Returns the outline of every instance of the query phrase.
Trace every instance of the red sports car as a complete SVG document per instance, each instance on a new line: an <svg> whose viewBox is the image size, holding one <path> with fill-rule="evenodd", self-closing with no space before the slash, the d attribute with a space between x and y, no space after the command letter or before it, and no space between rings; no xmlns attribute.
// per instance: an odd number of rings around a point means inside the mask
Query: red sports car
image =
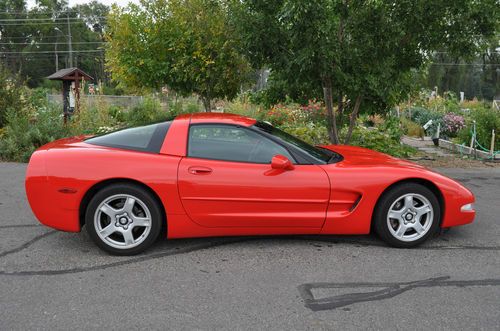
<svg viewBox="0 0 500 331"><path fill-rule="evenodd" d="M388 244L398 247L412 247L421 243L443 228L471 223L475 216L473 194L459 183L416 164L360 147L336 145L312 146L266 123L238 115L200 113L180 116L172 121L122 130L99 136L62 139L39 148L31 157L26 176L26 191L32 210L41 223L62 231L79 232L83 225L99 247L113 254L128 255L144 251L160 236L171 238L222 236L312 234L368 234L373 230Z"/></svg>

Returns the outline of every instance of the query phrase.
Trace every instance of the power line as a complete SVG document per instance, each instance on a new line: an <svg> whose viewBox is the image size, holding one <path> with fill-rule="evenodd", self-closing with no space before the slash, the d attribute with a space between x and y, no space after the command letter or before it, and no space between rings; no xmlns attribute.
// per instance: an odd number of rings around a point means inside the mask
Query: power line
<svg viewBox="0 0 500 331"><path fill-rule="evenodd" d="M500 64L498 63L486 63L482 64L466 63L430 63L430 65L434 65L453 66L500 66Z"/></svg>
<svg viewBox="0 0 500 331"><path fill-rule="evenodd" d="M0 45L24 45L28 46L33 45L33 46L40 45L52 45L59 44L63 45L65 43L63 42L41 42L34 41L30 42L18 43L0 42ZM108 42L98 41L84 41L82 42L72 42L72 44L83 44L81 45L90 44L105 44Z"/></svg>
<svg viewBox="0 0 500 331"><path fill-rule="evenodd" d="M0 54L45 54L64 53L72 53L70 52L77 53L97 53L102 52L105 50L103 49L96 49L94 50L83 50L63 51L56 51L58 52L52 51L24 51L26 52L19 51L1 52L0 50Z"/></svg>
<svg viewBox="0 0 500 331"><path fill-rule="evenodd" d="M49 18L22 18L8 19L4 19L0 18L0 23L5 22L11 22L38 21L53 21L51 22L63 20L64 21L71 20L69 21L88 19L90 18L95 19L105 19L108 17L102 16L93 16L91 17L71 17L67 18L63 17Z"/></svg>
<svg viewBox="0 0 500 331"><path fill-rule="evenodd" d="M2 40L2 38L15 39L24 39L35 38L33 39L40 38L55 38L59 36L57 35L50 36L36 35L18 36L11 37L0 34L0 40Z"/></svg>
<svg viewBox="0 0 500 331"><path fill-rule="evenodd" d="M80 21L74 21L66 22L62 21L52 22L42 22L34 23L32 24L40 25L44 25L63 24L73 24L71 25L83 23L86 24L91 22L87 22L83 19L80 19ZM0 22L0 26L25 26L31 23L32 22L16 23L11 23L5 24Z"/></svg>
<svg viewBox="0 0 500 331"><path fill-rule="evenodd" d="M0 16L2 14L16 14L20 15L22 14L29 15L34 14L38 15L55 14L53 13L62 14L77 13L81 13L81 11L79 10L67 10L63 11L4 11L0 12Z"/></svg>

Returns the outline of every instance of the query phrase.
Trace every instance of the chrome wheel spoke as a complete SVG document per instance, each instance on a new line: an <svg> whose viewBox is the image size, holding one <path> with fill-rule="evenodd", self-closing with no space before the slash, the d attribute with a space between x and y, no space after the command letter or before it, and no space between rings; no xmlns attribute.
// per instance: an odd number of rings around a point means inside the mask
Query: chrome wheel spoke
<svg viewBox="0 0 500 331"><path fill-rule="evenodd" d="M109 216L112 220L114 219L118 211L106 203L100 207L100 211L104 213Z"/></svg>
<svg viewBox="0 0 500 331"><path fill-rule="evenodd" d="M132 225L135 227L138 226L145 227L149 227L151 224L150 219L146 217L141 217L133 216L133 221Z"/></svg>
<svg viewBox="0 0 500 331"><path fill-rule="evenodd" d="M134 238L131 229L127 230L122 232L125 242L126 245L132 245L134 242Z"/></svg>
<svg viewBox="0 0 500 331"><path fill-rule="evenodd" d="M400 220L400 219L402 216L402 212L401 210L393 211L395 210L390 210L388 214L388 217L394 219Z"/></svg>
<svg viewBox="0 0 500 331"><path fill-rule="evenodd" d="M99 232L100 235L104 237L109 237L109 236L117 231L117 229L113 223L112 221L111 223Z"/></svg>
<svg viewBox="0 0 500 331"><path fill-rule="evenodd" d="M427 205L423 205L423 206L416 208L415 209L417 213L417 216L419 219L424 215L430 212L431 212L431 208Z"/></svg>
<svg viewBox="0 0 500 331"><path fill-rule="evenodd" d="M409 195L404 198L404 206L406 209L414 207L414 203L413 196L411 195Z"/></svg>
<svg viewBox="0 0 500 331"><path fill-rule="evenodd" d="M399 226L395 234L396 236L400 238L404 236L407 230L408 229L406 225L405 225L401 222L400 221Z"/></svg>
<svg viewBox="0 0 500 331"><path fill-rule="evenodd" d="M425 229L420 222L413 223L411 227L420 235L424 233L425 231Z"/></svg>
<svg viewBox="0 0 500 331"><path fill-rule="evenodd" d="M123 209L125 211L132 215L133 213L133 208L136 202L136 200L134 198L130 197L128 197L125 202Z"/></svg>

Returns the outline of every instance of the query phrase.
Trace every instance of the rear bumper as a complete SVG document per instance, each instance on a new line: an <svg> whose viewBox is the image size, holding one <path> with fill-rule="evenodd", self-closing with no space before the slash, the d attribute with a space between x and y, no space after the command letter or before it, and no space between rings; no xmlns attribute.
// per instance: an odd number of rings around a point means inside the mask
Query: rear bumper
<svg viewBox="0 0 500 331"><path fill-rule="evenodd" d="M80 232L80 224L78 216L78 209L68 208L68 204L64 200L63 193L58 192L50 185L49 178L46 173L46 167L44 157L45 150L41 150L34 153L30 160L27 170L26 176L25 187L27 198L30 206L36 218L43 224L61 231L72 232Z"/></svg>

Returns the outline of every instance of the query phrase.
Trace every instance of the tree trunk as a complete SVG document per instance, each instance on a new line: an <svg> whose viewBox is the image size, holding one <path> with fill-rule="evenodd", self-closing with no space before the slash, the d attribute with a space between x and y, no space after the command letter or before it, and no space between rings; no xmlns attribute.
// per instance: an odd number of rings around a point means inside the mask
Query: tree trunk
<svg viewBox="0 0 500 331"><path fill-rule="evenodd" d="M339 142L336 121L335 113L333 109L332 86L330 78L324 78L323 83L324 99L327 112L327 116L328 132L331 144L338 144Z"/></svg>
<svg viewBox="0 0 500 331"><path fill-rule="evenodd" d="M203 105L205 109L205 112L211 112L211 99L208 97L201 96L201 98Z"/></svg>
<svg viewBox="0 0 500 331"><path fill-rule="evenodd" d="M359 111L360 105L362 100L362 96L358 95L355 102L353 110L350 116L350 118L348 132L345 138L344 143L345 145L349 144L351 139L353 130L356 124L357 118Z"/></svg>
<svg viewBox="0 0 500 331"><path fill-rule="evenodd" d="M343 92L341 91L339 91L338 100L338 110L339 124L338 126L341 130L343 127L343 116L345 107L343 97Z"/></svg>

